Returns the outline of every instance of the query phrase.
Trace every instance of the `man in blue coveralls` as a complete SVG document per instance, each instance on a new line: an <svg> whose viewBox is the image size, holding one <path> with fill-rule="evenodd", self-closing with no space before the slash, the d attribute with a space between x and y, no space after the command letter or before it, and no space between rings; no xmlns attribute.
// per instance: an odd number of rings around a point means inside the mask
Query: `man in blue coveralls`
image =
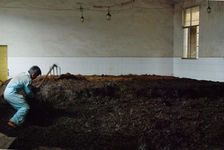
<svg viewBox="0 0 224 150"><path fill-rule="evenodd" d="M25 72L20 74L12 79L11 80L8 84L4 92L4 98L13 108L17 110L17 111L11 119L9 120L8 125L15 128L16 127L20 125L24 122L26 114L27 114L30 108L23 95L19 93L23 90L25 90L24 91L28 97L32 98L33 93L32 92L32 80L36 78L37 76L41 75L41 71L39 67L38 66L34 66L30 68L28 72Z"/></svg>

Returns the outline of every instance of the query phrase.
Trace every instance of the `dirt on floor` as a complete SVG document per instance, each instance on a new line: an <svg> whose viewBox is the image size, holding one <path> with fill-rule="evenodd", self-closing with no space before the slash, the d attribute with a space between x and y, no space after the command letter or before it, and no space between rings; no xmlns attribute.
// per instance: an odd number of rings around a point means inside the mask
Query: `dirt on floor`
<svg viewBox="0 0 224 150"><path fill-rule="evenodd" d="M178 78L167 76L144 75L138 76L134 75L120 76L86 76L78 75L64 74L59 76L51 76L47 80L36 94L34 99L26 99L31 107L30 111L23 126L13 129L7 126L7 121L16 112L2 99L0 99L0 131L8 136L16 136L17 138L10 148L25 150L27 149L38 150L49 150L53 149L64 150L122 150L126 149L131 150L224 150L224 83L220 82L201 81L183 78ZM33 81L34 86L38 84L44 77L40 77ZM4 89L6 84L2 84L0 90Z"/></svg>

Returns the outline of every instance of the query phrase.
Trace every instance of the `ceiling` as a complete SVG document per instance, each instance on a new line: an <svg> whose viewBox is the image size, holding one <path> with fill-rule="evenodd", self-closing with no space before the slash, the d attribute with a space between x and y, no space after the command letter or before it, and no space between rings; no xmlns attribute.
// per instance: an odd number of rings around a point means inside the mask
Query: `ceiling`
<svg viewBox="0 0 224 150"><path fill-rule="evenodd" d="M150 8L151 6L160 7L162 3L163 5L164 6L169 8L174 3L182 1L183 0L15 0L0 0L0 7L6 7L4 8L11 7L20 7L25 8L23 7L42 8L52 8L71 9L78 8L82 6L86 9L99 9L99 10L110 7L110 8L114 10L115 9L128 8L133 6L136 7L143 7Z"/></svg>
<svg viewBox="0 0 224 150"><path fill-rule="evenodd" d="M100 5L105 4L105 5L110 4L123 4L130 3L134 2L134 3L139 1L147 3L157 1L161 1L170 3L171 2L173 3L183 1L181 0L76 0L80 2L78 3L87 3L92 4L90 3L95 4L102 4Z"/></svg>
<svg viewBox="0 0 224 150"><path fill-rule="evenodd" d="M119 6L129 6L133 4L133 5L144 6L151 5L152 3L154 4L167 3L168 5L173 4L177 2L183 1L181 0L76 0L78 5L80 4L81 5L89 6L95 8L102 8L110 6L112 7L115 6L121 7Z"/></svg>

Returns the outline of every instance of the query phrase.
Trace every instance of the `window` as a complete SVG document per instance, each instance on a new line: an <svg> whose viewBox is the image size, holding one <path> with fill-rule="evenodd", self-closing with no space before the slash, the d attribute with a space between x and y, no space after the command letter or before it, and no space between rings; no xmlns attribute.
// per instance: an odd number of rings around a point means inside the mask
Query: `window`
<svg viewBox="0 0 224 150"><path fill-rule="evenodd" d="M197 6L198 7L194 7L186 9L183 12L183 36L184 34L183 41L183 58L198 58L199 42L199 7Z"/></svg>

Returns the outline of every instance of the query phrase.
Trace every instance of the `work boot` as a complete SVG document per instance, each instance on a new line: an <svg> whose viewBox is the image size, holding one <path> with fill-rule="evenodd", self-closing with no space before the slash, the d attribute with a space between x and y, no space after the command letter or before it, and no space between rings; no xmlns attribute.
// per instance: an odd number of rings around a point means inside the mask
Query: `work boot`
<svg viewBox="0 0 224 150"><path fill-rule="evenodd" d="M16 128L17 127L14 123L9 121L8 124L10 127Z"/></svg>

